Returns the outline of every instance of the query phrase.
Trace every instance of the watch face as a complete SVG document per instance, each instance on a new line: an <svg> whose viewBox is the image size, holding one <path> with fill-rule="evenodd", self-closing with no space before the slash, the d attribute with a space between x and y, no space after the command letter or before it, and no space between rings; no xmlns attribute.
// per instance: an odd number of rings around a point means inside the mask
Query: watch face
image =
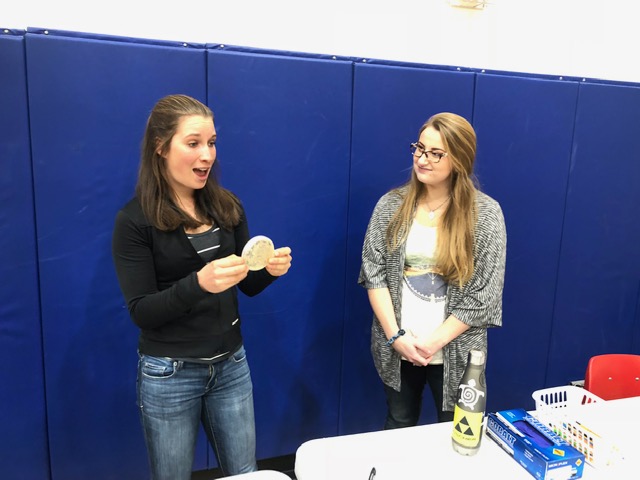
<svg viewBox="0 0 640 480"><path fill-rule="evenodd" d="M268 261L274 254L274 244L267 236L258 235L249 240L243 249L242 256L245 260L250 270L254 271L262 269L267 265Z"/></svg>

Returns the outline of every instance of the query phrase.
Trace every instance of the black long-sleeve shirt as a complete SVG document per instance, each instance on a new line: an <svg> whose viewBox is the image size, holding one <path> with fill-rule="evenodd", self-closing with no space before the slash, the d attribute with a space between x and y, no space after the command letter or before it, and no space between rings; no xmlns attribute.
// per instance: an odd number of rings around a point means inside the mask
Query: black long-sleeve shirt
<svg viewBox="0 0 640 480"><path fill-rule="evenodd" d="M131 318L140 329L139 352L150 355L178 358L194 357L209 358L235 351L242 344L241 325L236 286L216 294L204 291L198 283L197 272L206 264L193 248L182 227L169 232L160 231L151 225L143 213L138 200L134 198L117 213L112 239L112 253L119 284L126 301ZM238 257L249 238L248 225L243 210L240 223L232 230L221 229L220 247L215 258L222 258L235 253ZM237 285L243 293L249 296L257 295L276 279L263 269L258 271L249 271L248 276Z"/></svg>

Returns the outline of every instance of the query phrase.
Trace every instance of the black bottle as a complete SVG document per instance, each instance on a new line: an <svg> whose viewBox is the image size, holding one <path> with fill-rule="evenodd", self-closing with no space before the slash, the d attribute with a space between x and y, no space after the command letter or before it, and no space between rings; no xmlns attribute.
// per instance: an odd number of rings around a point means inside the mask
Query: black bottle
<svg viewBox="0 0 640 480"><path fill-rule="evenodd" d="M463 455L475 455L480 447L486 403L485 358L485 352L478 350L470 350L468 357L468 362L459 387L457 401L454 408L454 413L452 437L452 443L454 450Z"/></svg>

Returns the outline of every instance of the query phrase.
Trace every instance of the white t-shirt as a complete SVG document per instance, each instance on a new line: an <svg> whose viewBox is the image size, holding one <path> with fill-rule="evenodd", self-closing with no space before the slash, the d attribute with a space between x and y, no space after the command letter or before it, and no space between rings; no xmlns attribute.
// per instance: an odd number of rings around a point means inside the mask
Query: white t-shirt
<svg viewBox="0 0 640 480"><path fill-rule="evenodd" d="M444 320L447 285L435 264L435 252L437 236L437 227L429 227L414 221L412 225L407 239L406 246L402 294L402 327L408 334L412 333L417 336L426 336L435 330ZM444 360L441 349L433 357L431 364L442 364Z"/></svg>

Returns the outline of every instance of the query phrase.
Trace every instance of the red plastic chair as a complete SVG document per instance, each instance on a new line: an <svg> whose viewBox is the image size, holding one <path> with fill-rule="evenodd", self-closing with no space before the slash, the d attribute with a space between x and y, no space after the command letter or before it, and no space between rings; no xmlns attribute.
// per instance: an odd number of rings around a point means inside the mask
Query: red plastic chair
<svg viewBox="0 0 640 480"><path fill-rule="evenodd" d="M605 400L611 400L636 396L640 396L640 355L628 354L604 354L591 357L588 363L585 376L584 388L590 392Z"/></svg>

